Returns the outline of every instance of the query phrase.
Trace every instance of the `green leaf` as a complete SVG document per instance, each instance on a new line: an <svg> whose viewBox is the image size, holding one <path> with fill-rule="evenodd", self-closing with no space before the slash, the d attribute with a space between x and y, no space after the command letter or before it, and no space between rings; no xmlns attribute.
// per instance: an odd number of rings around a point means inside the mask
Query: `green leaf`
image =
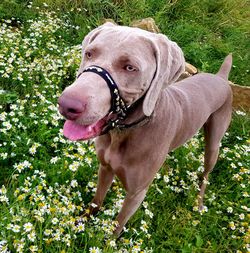
<svg viewBox="0 0 250 253"><path fill-rule="evenodd" d="M199 235L197 235L196 238L196 246L200 248L203 244L203 240L201 236Z"/></svg>

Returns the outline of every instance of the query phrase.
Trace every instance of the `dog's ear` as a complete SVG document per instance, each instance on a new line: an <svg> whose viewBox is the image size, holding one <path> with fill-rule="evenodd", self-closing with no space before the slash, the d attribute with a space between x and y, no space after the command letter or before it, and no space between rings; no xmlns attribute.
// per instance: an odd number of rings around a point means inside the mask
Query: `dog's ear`
<svg viewBox="0 0 250 253"><path fill-rule="evenodd" d="M96 28L87 34L84 39L82 43L82 57L81 61L80 66L77 72L77 77L81 72L82 74L83 68L84 58L85 50L88 45L95 40L95 39L102 31L103 30L109 27L113 27L116 26L116 25L110 22L107 22L102 25Z"/></svg>
<svg viewBox="0 0 250 253"><path fill-rule="evenodd" d="M151 115L154 109L161 90L165 88L168 85L176 81L180 75L184 72L185 66L185 60L182 51L178 45L170 40L164 35L160 34L154 34L151 40L153 47L154 52L156 61L156 70L153 79L147 92L143 104L143 113L147 116Z"/></svg>

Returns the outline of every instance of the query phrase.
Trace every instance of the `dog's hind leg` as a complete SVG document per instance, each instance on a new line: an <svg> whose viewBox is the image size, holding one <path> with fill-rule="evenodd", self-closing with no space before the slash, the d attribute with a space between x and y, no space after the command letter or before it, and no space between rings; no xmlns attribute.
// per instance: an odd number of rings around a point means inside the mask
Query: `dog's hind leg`
<svg viewBox="0 0 250 253"><path fill-rule="evenodd" d="M200 190L198 198L198 204L201 211L203 208L203 200L206 187L208 180L209 173L212 171L217 161L221 139L222 139L230 123L231 117L231 99L228 100L222 107L212 114L204 125L205 145L204 169L204 171L200 178Z"/></svg>

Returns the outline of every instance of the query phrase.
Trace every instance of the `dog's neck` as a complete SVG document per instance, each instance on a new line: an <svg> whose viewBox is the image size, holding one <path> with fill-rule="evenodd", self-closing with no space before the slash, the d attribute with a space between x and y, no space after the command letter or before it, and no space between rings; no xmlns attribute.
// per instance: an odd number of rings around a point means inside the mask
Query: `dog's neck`
<svg viewBox="0 0 250 253"><path fill-rule="evenodd" d="M136 102L129 107L126 118L121 122L126 125L125 129L132 128L136 128L145 124L149 121L150 121L150 117L145 116L145 115L143 112L143 103L145 95L144 97L139 98Z"/></svg>

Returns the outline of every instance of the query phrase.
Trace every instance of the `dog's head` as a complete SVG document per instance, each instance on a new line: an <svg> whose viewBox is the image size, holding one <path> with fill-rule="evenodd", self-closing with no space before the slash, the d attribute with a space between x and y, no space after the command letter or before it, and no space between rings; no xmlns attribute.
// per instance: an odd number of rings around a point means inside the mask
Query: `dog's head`
<svg viewBox="0 0 250 253"><path fill-rule="evenodd" d="M94 65L99 66L108 71L117 84L121 96L128 106L143 96L144 96L143 107L143 113L147 116L151 115L154 110L156 102L161 90L178 79L180 75L184 70L185 61L181 50L176 43L171 41L165 35L151 33L137 28L133 28L114 25L110 23L106 23L90 32L83 41L82 46L82 60L77 74L81 74L74 83L65 89L59 99L59 109L61 114L65 116L67 120L64 127L64 132L65 136L73 140L82 140L99 136L106 124L111 105L111 96L110 91L104 79L94 73L88 72L81 73L88 67Z"/></svg>

